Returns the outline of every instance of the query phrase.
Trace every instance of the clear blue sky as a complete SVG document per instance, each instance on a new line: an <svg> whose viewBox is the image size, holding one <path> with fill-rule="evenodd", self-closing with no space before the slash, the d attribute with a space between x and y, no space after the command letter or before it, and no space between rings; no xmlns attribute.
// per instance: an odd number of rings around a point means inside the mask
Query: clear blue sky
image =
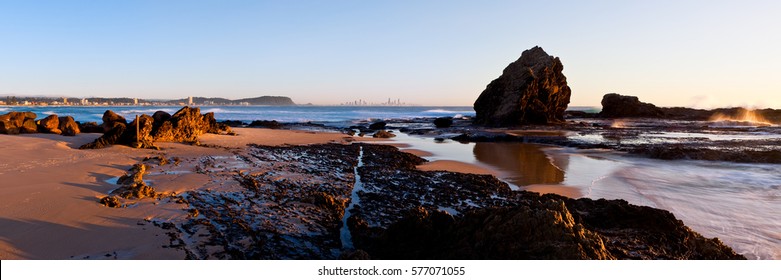
<svg viewBox="0 0 781 280"><path fill-rule="evenodd" d="M416 104L445 105L471 105L485 86L524 50L538 45L562 60L573 94L571 105L598 105L602 95L611 92L633 95L656 104L703 107L737 105L781 107L781 1L269 1L47 1L0 1L0 95L94 96L156 98L181 98L189 95L234 98L285 94L299 103L332 104L361 98L378 102L393 98Z"/></svg>

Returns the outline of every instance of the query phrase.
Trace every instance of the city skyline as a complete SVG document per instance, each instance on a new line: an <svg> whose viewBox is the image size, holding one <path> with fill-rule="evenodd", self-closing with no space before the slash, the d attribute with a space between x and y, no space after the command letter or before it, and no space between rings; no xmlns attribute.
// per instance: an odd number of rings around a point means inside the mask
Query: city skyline
<svg viewBox="0 0 781 280"><path fill-rule="evenodd" d="M610 92L638 96L641 100L663 106L685 106L703 108L740 106L781 108L781 86L773 81L779 73L781 40L767 34L781 26L775 16L781 11L781 3L770 1L659 1L651 2L629 1L562 1L539 3L515 1L409 1L375 2L354 1L285 3L256 1L145 1L119 2L63 1L14 1L0 3L0 34L5 40L0 46L0 96L122 97L175 99L190 96L218 97L236 99L265 95L288 96L300 104L329 105L357 99L373 100L381 104L389 95L417 105L471 106L482 90L525 50L538 45L561 60L572 92L571 106L598 106L602 96Z"/></svg>

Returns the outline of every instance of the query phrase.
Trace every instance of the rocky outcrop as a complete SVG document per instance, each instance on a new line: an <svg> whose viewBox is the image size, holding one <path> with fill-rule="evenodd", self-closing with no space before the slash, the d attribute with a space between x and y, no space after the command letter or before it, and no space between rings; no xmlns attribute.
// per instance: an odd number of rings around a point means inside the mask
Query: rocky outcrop
<svg viewBox="0 0 781 280"><path fill-rule="evenodd" d="M523 52L520 58L506 67L500 77L492 81L480 95L473 105L476 112L475 123L488 126L508 126L528 124L541 124L558 123L564 121L564 113L569 103L571 91L562 72L563 66L559 58L548 55L541 47L535 47Z"/></svg>
<svg viewBox="0 0 781 280"><path fill-rule="evenodd" d="M215 127L217 124L212 112L205 115L200 115L200 109L195 107L183 107L153 131L153 137L154 141L171 142L196 142L200 135L211 132L211 133L218 132L221 128ZM224 128L229 129L226 125Z"/></svg>
<svg viewBox="0 0 781 280"><path fill-rule="evenodd" d="M748 109L740 107L709 109L711 110L677 107L658 107L654 104L641 102L638 97L632 96L627 96L614 93L610 93L603 96L601 103L603 108L601 112L595 117L610 118L653 118L679 120L694 121L708 121L720 116L738 121L744 118L748 112L765 121L773 124L777 124L781 123L781 110L775 109ZM581 117L585 118L594 117L593 115L574 112L578 114L571 117Z"/></svg>
<svg viewBox="0 0 781 280"><path fill-rule="evenodd" d="M170 117L165 112L159 111L152 116L144 115L139 116L137 120L133 120L130 124L126 124L126 120L122 117L109 110L104 113L102 128L107 129L105 134L93 142L82 146L81 149L89 149L102 148L116 143L138 148L157 148L153 143L158 141L167 142L179 142L196 143L199 136L206 133L221 134L230 134L231 130L227 125L218 123L211 112L201 116L199 108L184 107Z"/></svg>
<svg viewBox="0 0 781 280"><path fill-rule="evenodd" d="M104 132L107 132L113 129L114 129L116 123L120 123L126 125L127 125L127 121L124 117L117 114L110 110L108 110L103 114L102 118L103 122L102 126L104 130Z"/></svg>
<svg viewBox="0 0 781 280"><path fill-rule="evenodd" d="M615 118L647 117L648 118L658 118L664 116L664 112L659 108L652 104L648 103L640 102L638 98L634 96L625 96L614 93L610 93L603 96L601 103L602 107L602 110L599 114L600 117Z"/></svg>
<svg viewBox="0 0 781 280"><path fill-rule="evenodd" d="M37 133L38 131L38 125L37 125L35 120L33 119L25 119L23 123L22 127L20 127L20 131L23 133Z"/></svg>
<svg viewBox="0 0 781 280"><path fill-rule="evenodd" d="M37 125L35 125L35 118L38 116L34 113L30 112L10 112L0 116L0 133L7 134L32 133L37 133Z"/></svg>
<svg viewBox="0 0 781 280"><path fill-rule="evenodd" d="M78 125L75 121L73 117L69 116L64 116L66 117L59 117L59 122L58 127L64 136L74 136L80 133L80 129Z"/></svg>
<svg viewBox="0 0 781 280"><path fill-rule="evenodd" d="M366 251L374 259L745 259L717 239L707 239L692 231L667 211L645 207L631 205L621 200L599 200L583 199L575 200L553 195L540 196L534 193L520 192L523 197L518 206L512 206L478 209L456 217L441 211L433 211L420 207L414 209L374 238L363 242L361 249ZM368 230L368 226L353 218L351 229L357 232Z"/></svg>
<svg viewBox="0 0 781 280"><path fill-rule="evenodd" d="M359 170L365 192L359 193L360 208L351 210L351 215L347 222L355 249L364 251L373 259L743 259L717 239L707 239L688 228L670 212L649 207L632 205L622 200L570 199L562 196L510 190L509 186L492 176L444 172L424 172L414 169L422 160L415 156L380 146L363 145L363 166Z"/></svg>
<svg viewBox="0 0 781 280"><path fill-rule="evenodd" d="M387 125L387 123L383 121L377 121L379 122L375 122L369 125L369 129L374 130L378 130L385 129L385 128Z"/></svg>
<svg viewBox="0 0 781 280"><path fill-rule="evenodd" d="M84 123L79 123L79 129L80 129L82 133L104 133L103 127L102 127L95 122L86 122Z"/></svg>
<svg viewBox="0 0 781 280"><path fill-rule="evenodd" d="M373 134L373 138L391 138L396 136L396 135L388 131L384 130L380 130Z"/></svg>
<svg viewBox="0 0 781 280"><path fill-rule="evenodd" d="M126 124L119 122L115 122L111 128L101 136L94 141L83 145L78 149L98 149L108 147L115 144L119 143L120 138L121 139L127 128ZM105 122L103 126L105 130Z"/></svg>
<svg viewBox="0 0 781 280"><path fill-rule="evenodd" d="M159 126L160 125L171 118L171 115L168 113L164 111L156 111L152 116L153 120L154 118L154 123Z"/></svg>
<svg viewBox="0 0 781 280"><path fill-rule="evenodd" d="M449 117L439 117L434 120L434 123L435 127L440 128L447 128L452 126L453 122L453 118Z"/></svg>
<svg viewBox="0 0 781 280"><path fill-rule="evenodd" d="M45 133L62 134L62 132L59 128L59 119L57 115L50 115L38 121L38 127L39 131Z"/></svg>
<svg viewBox="0 0 781 280"><path fill-rule="evenodd" d="M275 120L267 121L269 120L256 120L251 122L248 126L249 127L257 127L273 129L280 129L284 126L283 125Z"/></svg>
<svg viewBox="0 0 781 280"><path fill-rule="evenodd" d="M36 121L37 114L30 112L10 112L0 116L0 133L6 134L35 133L41 132L46 133L61 134L65 136L74 136L80 133L79 125L71 116L59 117L56 115L50 115L40 120Z"/></svg>
<svg viewBox="0 0 781 280"><path fill-rule="evenodd" d="M117 181L117 184L122 186L111 192L111 195L104 197L99 200L100 203L109 207L122 207L120 199L140 199L148 197L154 198L158 196L158 195L154 189L146 184L143 180L143 176L148 168L145 164L134 164L126 175L121 176Z"/></svg>

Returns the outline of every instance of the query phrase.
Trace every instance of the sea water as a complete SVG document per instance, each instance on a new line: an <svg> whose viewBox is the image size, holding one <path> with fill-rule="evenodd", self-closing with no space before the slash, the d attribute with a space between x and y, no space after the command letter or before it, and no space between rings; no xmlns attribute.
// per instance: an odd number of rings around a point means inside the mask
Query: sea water
<svg viewBox="0 0 781 280"><path fill-rule="evenodd" d="M473 116L476 112L470 107L434 106L199 106L202 113L213 112L217 121L230 120L236 120L243 121L248 123L255 120L274 120L287 123L300 122L311 122L336 126L348 126L355 122L391 119L402 119ZM0 107L0 114L10 111L30 111L36 113L39 119L52 114L63 116L72 116L78 122L102 122L101 118L106 110L111 110L127 119L132 119L137 115L145 114L150 115L157 111L164 111L172 115L183 106L28 106Z"/></svg>

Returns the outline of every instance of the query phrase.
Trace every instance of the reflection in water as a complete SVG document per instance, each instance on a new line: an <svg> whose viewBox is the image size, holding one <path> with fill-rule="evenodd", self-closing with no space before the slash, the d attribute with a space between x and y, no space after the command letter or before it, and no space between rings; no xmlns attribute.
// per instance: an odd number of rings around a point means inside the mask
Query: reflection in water
<svg viewBox="0 0 781 280"><path fill-rule="evenodd" d="M709 238L717 237L737 251L751 259L781 259L781 220L776 217L781 211L781 164L739 164L727 162L680 161L668 161L626 156L620 153L597 150L584 150L519 143L476 143L462 144L450 141L439 143L424 138L407 136L402 133L394 140L434 154L429 160L456 160L479 165L498 171L500 179L517 186L539 185L543 184L564 186L579 189L583 196L594 199L624 199L633 204L655 207L671 211L689 227Z"/></svg>
<svg viewBox="0 0 781 280"><path fill-rule="evenodd" d="M503 173L503 178L513 184L519 186L525 186L535 184L559 184L563 182L565 178L564 170L566 170L568 163L568 158L563 157L556 160L556 166L551 160L539 145L520 143L476 143L473 149L474 156L480 162L489 165Z"/></svg>

